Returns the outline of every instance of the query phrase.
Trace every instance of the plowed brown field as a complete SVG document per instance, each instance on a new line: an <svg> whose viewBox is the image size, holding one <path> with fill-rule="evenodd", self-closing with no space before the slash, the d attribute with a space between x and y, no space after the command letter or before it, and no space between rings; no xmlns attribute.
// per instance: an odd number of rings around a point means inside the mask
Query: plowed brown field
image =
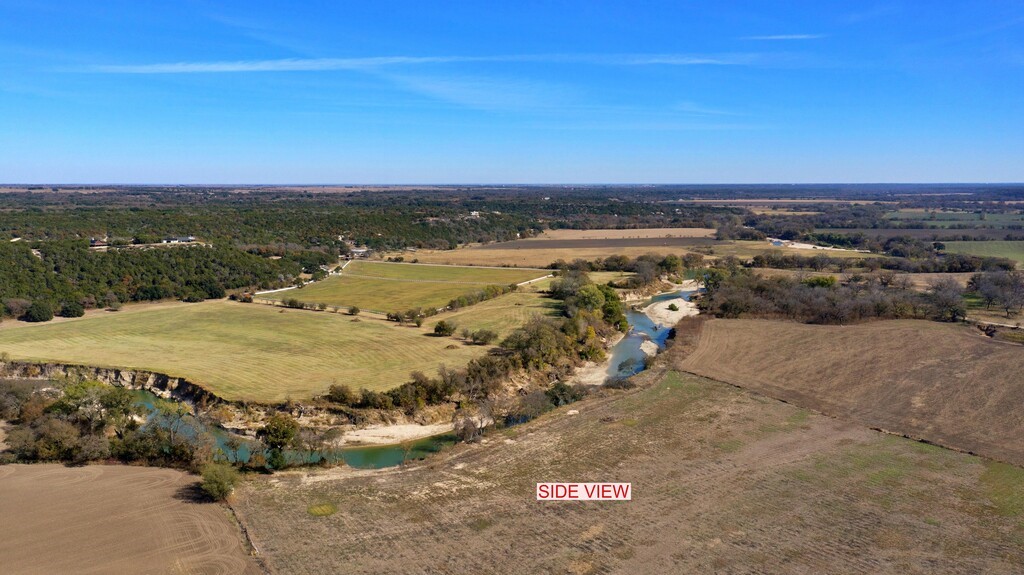
<svg viewBox="0 0 1024 575"><path fill-rule="evenodd" d="M1024 466L1024 346L990 340L971 327L924 321L880 321L848 326L821 326L762 320L707 320L695 352L680 364L679 368L848 420Z"/></svg>
<svg viewBox="0 0 1024 575"><path fill-rule="evenodd" d="M113 466L64 467L57 464L0 466L0 572L7 574L176 574L229 575L262 573L243 548L242 534L221 504L194 502L196 479L181 472L167 469Z"/></svg>
<svg viewBox="0 0 1024 575"><path fill-rule="evenodd" d="M485 445L461 446L417 466L399 470L291 472L248 483L238 502L251 534L273 569L282 573L524 574L833 573L891 574L936 573L1015 573L1024 569L1024 509L1019 496L1024 480L1020 469L866 429L858 425L818 415L714 381L658 367L640 376L642 388L594 397L490 437ZM629 502L536 502L535 483L549 481L632 481L634 499ZM325 518L309 514L309 507L331 503L339 511ZM657 361L662 365L677 363L685 346L678 345Z"/></svg>

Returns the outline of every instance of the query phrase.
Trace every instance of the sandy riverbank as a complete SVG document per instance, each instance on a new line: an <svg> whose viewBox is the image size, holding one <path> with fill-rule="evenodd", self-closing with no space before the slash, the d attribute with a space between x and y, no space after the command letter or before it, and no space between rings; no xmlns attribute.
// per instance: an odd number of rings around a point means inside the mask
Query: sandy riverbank
<svg viewBox="0 0 1024 575"><path fill-rule="evenodd" d="M336 446L341 447L351 447L363 445L385 445L402 443L407 441L416 440L435 435L451 432L454 426L450 423L428 425L412 424L376 425L347 432L337 441Z"/></svg>
<svg viewBox="0 0 1024 575"><path fill-rule="evenodd" d="M604 384L608 378L608 372L611 365L611 349L625 337L625 334L618 333L609 340L607 344L606 360L599 362L588 361L581 367L577 368L573 375L567 382L570 385L574 385L599 386Z"/></svg>
<svg viewBox="0 0 1024 575"><path fill-rule="evenodd" d="M656 356L660 349L658 345L654 342L650 340L644 340L640 345L640 349L646 356L651 357Z"/></svg>
<svg viewBox="0 0 1024 575"><path fill-rule="evenodd" d="M681 320L686 317L698 315L699 311L695 303L678 298L653 303L643 308L641 311L657 324L670 327L675 325ZM694 280L688 280L679 285L679 290L695 290L699 289L699 283ZM675 305L679 309L675 310L669 309L670 305Z"/></svg>

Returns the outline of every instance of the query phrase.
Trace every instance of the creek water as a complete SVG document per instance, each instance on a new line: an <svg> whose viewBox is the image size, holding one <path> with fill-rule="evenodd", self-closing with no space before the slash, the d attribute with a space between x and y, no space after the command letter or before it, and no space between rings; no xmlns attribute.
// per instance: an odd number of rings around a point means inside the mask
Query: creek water
<svg viewBox="0 0 1024 575"><path fill-rule="evenodd" d="M343 462L352 468L372 469L396 466L406 461L422 459L455 443L456 439L451 433L423 438L400 445L382 445L340 448L321 451L299 450L285 450L284 455L291 464L315 464L325 460L331 463ZM191 416L186 416L179 425L179 433L194 436L198 433L209 433L229 461L247 462L251 455L251 438L230 432L222 428L206 424ZM147 410L147 425L170 425L169 421L164 420L156 412L155 405L161 401L174 401L161 399L151 392L143 390L134 390L136 402Z"/></svg>
<svg viewBox="0 0 1024 575"><path fill-rule="evenodd" d="M457 440L451 433L422 438L400 445L383 445L340 448L321 451L299 450L286 450L284 455L291 464L315 464L325 460L332 463L342 461L352 468L373 469L397 466L407 461L421 459L454 444ZM646 355L641 348L642 342L650 340L663 349L672 327L656 323L644 313L630 309L625 313L630 329L626 336L615 345L610 352L611 359L608 373L609 377L629 377L645 369ZM179 432L193 436L198 433L208 433L230 461L249 461L252 439L203 422L191 416L186 416L179 425ZM150 391L135 390L136 402L147 410L147 425L171 425L156 413L155 405L162 400ZM688 301L695 290L681 290L658 295L644 302L640 307L645 307L652 303L675 299Z"/></svg>
<svg viewBox="0 0 1024 575"><path fill-rule="evenodd" d="M613 347L610 353L610 363L607 376L614 378L630 377L646 368L645 361L647 356L641 348L644 341L651 341L658 345L659 349L664 349L665 343L671 331L671 326L664 326L655 322L645 314L629 308L625 313L630 329L626 336ZM696 290L680 290L657 295L638 306L645 307L653 303L677 299L688 302Z"/></svg>

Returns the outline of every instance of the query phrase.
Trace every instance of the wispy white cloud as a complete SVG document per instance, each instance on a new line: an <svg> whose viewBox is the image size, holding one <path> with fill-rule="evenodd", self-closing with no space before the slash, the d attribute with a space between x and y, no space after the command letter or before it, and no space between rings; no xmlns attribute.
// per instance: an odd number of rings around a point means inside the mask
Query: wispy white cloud
<svg viewBox="0 0 1024 575"><path fill-rule="evenodd" d="M857 24L897 13L901 10L901 7L895 4L881 4L865 10L845 14L840 17L840 20L848 24Z"/></svg>
<svg viewBox="0 0 1024 575"><path fill-rule="evenodd" d="M434 77L419 75L399 75L387 74L382 76L406 90L437 100L466 107L485 110L537 109L562 106L566 104L564 88L545 82L536 82L493 77L461 76Z"/></svg>
<svg viewBox="0 0 1024 575"><path fill-rule="evenodd" d="M700 116L738 116L743 114L735 112L714 108L707 107L691 102L681 102L673 106L673 110L682 114Z"/></svg>
<svg viewBox="0 0 1024 575"><path fill-rule="evenodd" d="M780 34L778 35L758 35L741 37L742 40L773 41L808 40L819 39L826 37L824 34Z"/></svg>
<svg viewBox="0 0 1024 575"><path fill-rule="evenodd" d="M150 64L106 64L87 66L81 70L88 72L118 74L167 74L212 73L277 72L346 70L375 70L391 67L440 64L475 63L519 63L586 64L616 66L645 66L752 65L762 61L762 54L733 54L711 55L677 54L548 54L480 56L391 56L348 58L296 58L261 60L156 63Z"/></svg>

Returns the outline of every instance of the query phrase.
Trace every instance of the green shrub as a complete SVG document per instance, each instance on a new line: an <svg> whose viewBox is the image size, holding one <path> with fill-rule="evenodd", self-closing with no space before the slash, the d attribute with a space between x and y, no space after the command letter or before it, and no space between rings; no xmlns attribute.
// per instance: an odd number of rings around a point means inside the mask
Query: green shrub
<svg viewBox="0 0 1024 575"><path fill-rule="evenodd" d="M456 329L456 325L454 323L443 320L435 324L433 331L435 335L442 336L450 336L455 333Z"/></svg>
<svg viewBox="0 0 1024 575"><path fill-rule="evenodd" d="M470 340L477 345L489 345L497 340L498 334L491 330L481 329L470 334Z"/></svg>
<svg viewBox="0 0 1024 575"><path fill-rule="evenodd" d="M329 387L327 398L331 401L343 405L354 405L359 403L360 395L345 384L334 384Z"/></svg>
<svg viewBox="0 0 1024 575"><path fill-rule="evenodd" d="M75 302L65 302L62 306L59 312L59 316L72 318L75 317L82 317L85 312L85 308L81 303Z"/></svg>
<svg viewBox="0 0 1024 575"><path fill-rule="evenodd" d="M44 322L52 320L54 316L52 308L47 302L37 301L31 304L24 314L21 319L28 322Z"/></svg>
<svg viewBox="0 0 1024 575"><path fill-rule="evenodd" d="M229 464L223 463L209 463L202 468L202 481L201 488L212 498L219 501L224 500L231 494L239 478L239 474L237 470Z"/></svg>

